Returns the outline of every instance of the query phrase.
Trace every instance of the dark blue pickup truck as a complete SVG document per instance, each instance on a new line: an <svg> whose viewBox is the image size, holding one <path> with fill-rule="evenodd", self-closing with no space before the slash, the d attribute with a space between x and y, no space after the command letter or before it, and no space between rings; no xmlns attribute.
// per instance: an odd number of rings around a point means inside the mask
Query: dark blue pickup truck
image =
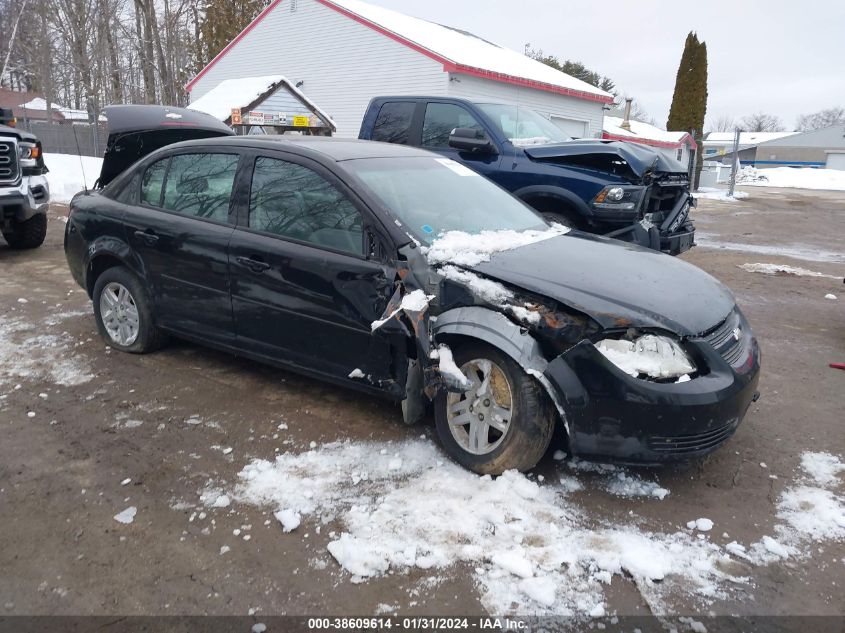
<svg viewBox="0 0 845 633"><path fill-rule="evenodd" d="M377 97L370 102L359 135L361 139L411 145L435 151L461 163L502 186L551 220L570 227L605 235L675 255L688 250L694 245L694 226L688 215L696 200L690 195L688 173L683 164L642 145L602 140L574 140L543 116L527 108L497 103L473 103L462 98L402 97Z"/></svg>

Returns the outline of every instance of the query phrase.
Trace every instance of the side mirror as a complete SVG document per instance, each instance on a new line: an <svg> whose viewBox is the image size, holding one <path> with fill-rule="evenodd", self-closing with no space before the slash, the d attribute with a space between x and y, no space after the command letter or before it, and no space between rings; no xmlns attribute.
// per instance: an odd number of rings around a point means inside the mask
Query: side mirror
<svg viewBox="0 0 845 633"><path fill-rule="evenodd" d="M483 131L471 128L456 128L452 132L449 139L449 146L458 150L472 152L482 154L492 154L497 153L492 142Z"/></svg>

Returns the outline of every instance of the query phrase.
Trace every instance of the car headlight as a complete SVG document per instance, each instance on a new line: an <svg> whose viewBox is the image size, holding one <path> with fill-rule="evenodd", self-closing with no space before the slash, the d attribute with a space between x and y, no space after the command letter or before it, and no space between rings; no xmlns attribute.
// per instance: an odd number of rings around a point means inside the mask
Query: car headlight
<svg viewBox="0 0 845 633"><path fill-rule="evenodd" d="M633 186L623 186L615 185L606 187L596 196L592 202L593 208L597 209L631 211L638 209L645 191L645 187Z"/></svg>
<svg viewBox="0 0 845 633"><path fill-rule="evenodd" d="M644 376L654 379L664 379L681 378L695 372L695 364L677 342L669 337L649 334L640 337L632 341L611 339L600 340L595 346L607 359L624 372L636 377Z"/></svg>
<svg viewBox="0 0 845 633"><path fill-rule="evenodd" d="M23 167L36 167L38 159L40 155L40 149L36 144L28 143L19 143L19 155L22 168Z"/></svg>

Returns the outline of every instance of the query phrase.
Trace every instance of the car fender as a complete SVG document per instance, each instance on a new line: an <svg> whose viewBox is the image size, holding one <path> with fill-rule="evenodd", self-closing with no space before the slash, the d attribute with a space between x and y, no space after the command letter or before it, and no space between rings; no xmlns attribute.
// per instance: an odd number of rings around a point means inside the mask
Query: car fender
<svg viewBox="0 0 845 633"><path fill-rule="evenodd" d="M452 309L438 315L432 327L432 332L435 339L439 336L454 335L477 339L486 342L509 356L529 374L539 381L553 402L568 433L569 425L564 403L546 375L546 371L549 366L536 339L525 329L515 324L501 313L478 306L470 306ZM577 379L573 373L572 378Z"/></svg>
<svg viewBox="0 0 845 633"><path fill-rule="evenodd" d="M547 197L562 200L583 216L590 217L592 213L588 205L578 196L569 190L550 185L532 185L517 190L513 192L514 195L524 201L528 198L539 196Z"/></svg>
<svg viewBox="0 0 845 633"><path fill-rule="evenodd" d="M90 295L93 291L93 284L89 282L89 276L97 259L101 257L107 257L116 259L137 276L143 278L147 275L142 261L125 241L113 236L102 236L91 242L86 251L84 266L85 274L85 283Z"/></svg>

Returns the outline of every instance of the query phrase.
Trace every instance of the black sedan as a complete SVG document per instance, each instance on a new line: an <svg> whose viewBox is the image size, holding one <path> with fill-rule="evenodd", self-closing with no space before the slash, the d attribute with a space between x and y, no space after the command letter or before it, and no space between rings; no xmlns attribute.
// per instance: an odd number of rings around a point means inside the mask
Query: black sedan
<svg viewBox="0 0 845 633"><path fill-rule="evenodd" d="M406 423L418 422L432 403L442 447L457 461L480 474L531 469L548 449L556 424L564 426L572 454L651 463L704 455L730 438L756 396L760 358L756 339L728 289L703 271L676 258L552 225L507 192L452 160L417 149L373 142L302 137L231 137L229 129L197 114L179 109L118 107L109 110L111 135L98 189L73 198L64 246L72 275L92 298L99 331L109 345L132 354L154 351L171 335L391 398L400 403Z"/></svg>

